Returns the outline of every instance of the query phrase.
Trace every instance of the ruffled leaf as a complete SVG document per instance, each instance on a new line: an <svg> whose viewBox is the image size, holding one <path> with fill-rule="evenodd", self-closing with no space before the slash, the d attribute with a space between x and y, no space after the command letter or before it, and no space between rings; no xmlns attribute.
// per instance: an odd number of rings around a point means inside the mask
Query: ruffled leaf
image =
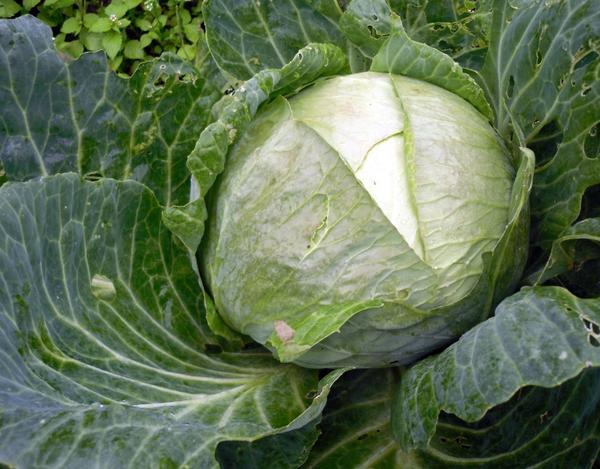
<svg viewBox="0 0 600 469"><path fill-rule="evenodd" d="M525 290L504 300L496 310L496 315L467 332L461 339L438 355L421 361L406 373L396 394L392 419L394 433L403 449L424 448L431 442L441 412L451 413L468 422L480 420L490 409L508 400L520 389L527 386L555 387L578 375L587 368L600 366L600 343L598 339L600 323L600 305L597 299L581 300L562 288L546 287Z"/></svg>

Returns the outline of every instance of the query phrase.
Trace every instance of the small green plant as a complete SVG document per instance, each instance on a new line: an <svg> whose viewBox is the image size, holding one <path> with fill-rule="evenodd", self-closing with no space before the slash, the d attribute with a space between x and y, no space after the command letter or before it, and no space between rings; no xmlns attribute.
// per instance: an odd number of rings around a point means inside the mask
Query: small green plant
<svg viewBox="0 0 600 469"><path fill-rule="evenodd" d="M31 13L53 28L57 50L75 58L85 51L105 50L112 68L122 74L130 74L140 62L167 52L172 52L187 60L192 60L195 56L198 41L202 34L201 26L202 18L200 8L201 3L185 0L171 0L159 2L158 0L122 0L104 1L68 0L25 0L18 2L11 0L3 0L0 4L0 17L8 18Z"/></svg>

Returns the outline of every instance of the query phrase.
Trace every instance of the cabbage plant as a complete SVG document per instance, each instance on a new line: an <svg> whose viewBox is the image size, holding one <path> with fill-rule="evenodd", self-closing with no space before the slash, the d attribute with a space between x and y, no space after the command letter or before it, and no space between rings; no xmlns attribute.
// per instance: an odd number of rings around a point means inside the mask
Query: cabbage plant
<svg viewBox="0 0 600 469"><path fill-rule="evenodd" d="M314 367L383 366L393 363L405 364L450 341L485 317L495 290L504 297L512 286L510 282L478 288L483 276L493 281L500 271L490 272L491 263L500 264L508 249L519 251L526 242L526 217L511 214L511 194L515 177L510 154L485 117L465 99L434 84L400 75L377 72L365 72L324 79L288 99L280 96L262 108L229 153L217 187L211 188L207 231L199 257L207 287L221 316L233 328L274 349L279 359ZM509 263L509 280L518 277L526 259L523 252L516 262ZM484 254L494 254L495 259L484 264Z"/></svg>
<svg viewBox="0 0 600 469"><path fill-rule="evenodd" d="M110 72L104 52L89 53L72 62L56 52L49 28L30 16L0 21L0 463L12 467L381 467L593 467L600 448L600 237L598 133L600 4L591 0L443 2L393 0L311 1L208 0L202 5L205 29L194 64L169 54L141 65L129 80Z"/></svg>

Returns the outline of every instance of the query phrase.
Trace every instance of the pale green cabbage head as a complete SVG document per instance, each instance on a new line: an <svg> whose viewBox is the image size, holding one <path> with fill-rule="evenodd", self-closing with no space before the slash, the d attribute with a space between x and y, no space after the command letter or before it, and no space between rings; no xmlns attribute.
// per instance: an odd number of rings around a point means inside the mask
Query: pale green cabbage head
<svg viewBox="0 0 600 469"><path fill-rule="evenodd" d="M220 315L234 329L271 348L280 359L312 367L359 366L384 366L391 363L408 363L455 338L486 315L490 300L477 285L490 277L485 264L507 228L514 173L509 154L486 119L467 101L435 85L403 76L369 72L322 80L289 99L281 97L264 106L228 156L224 173L209 193L208 225L200 255L203 277Z"/></svg>

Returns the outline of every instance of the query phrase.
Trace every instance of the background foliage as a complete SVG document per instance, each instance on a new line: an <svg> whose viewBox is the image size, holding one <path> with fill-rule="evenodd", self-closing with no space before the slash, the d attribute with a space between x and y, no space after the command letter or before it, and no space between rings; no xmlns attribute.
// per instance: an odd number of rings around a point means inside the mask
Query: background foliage
<svg viewBox="0 0 600 469"><path fill-rule="evenodd" d="M52 28L56 46L58 50L75 58L80 56L84 51L93 51L103 49L107 54L111 68L123 74L131 74L140 62L160 55L164 52L172 52L187 60L194 60L197 55L199 41L203 33L202 28L201 1L188 0L37 0L1 0L0 5L0 18L9 18L27 14L36 16Z"/></svg>

